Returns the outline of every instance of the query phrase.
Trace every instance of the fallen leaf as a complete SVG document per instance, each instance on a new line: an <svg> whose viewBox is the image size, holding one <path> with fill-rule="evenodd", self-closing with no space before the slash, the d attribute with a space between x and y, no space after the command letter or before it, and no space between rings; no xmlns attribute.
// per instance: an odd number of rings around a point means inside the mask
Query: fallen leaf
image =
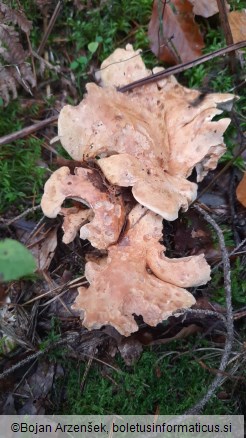
<svg viewBox="0 0 246 438"><path fill-rule="evenodd" d="M38 366L34 373L24 381L24 382L20 387L18 392L28 397L27 401L23 405L18 411L19 415L31 414L32 415L40 415L45 413L45 401L53 385L54 380L55 376L55 365L46 361L41 361Z"/></svg>
<svg viewBox="0 0 246 438"><path fill-rule="evenodd" d="M246 173L244 173L242 180L240 182L237 187L236 191L236 195L239 202L245 207L246 207Z"/></svg>
<svg viewBox="0 0 246 438"><path fill-rule="evenodd" d="M30 250L36 261L37 267L38 270L43 271L48 269L53 258L57 244L57 227L44 231L40 231L31 241L28 246Z"/></svg>
<svg viewBox="0 0 246 438"><path fill-rule="evenodd" d="M217 398L220 400L229 400L231 398L231 394L227 393L229 392L224 391L220 391L217 395Z"/></svg>
<svg viewBox="0 0 246 438"><path fill-rule="evenodd" d="M7 398L1 411L1 415L16 415L17 413L15 407L13 394L10 393L7 397ZM3 436L7 436L7 432L6 435L1 435Z"/></svg>
<svg viewBox="0 0 246 438"><path fill-rule="evenodd" d="M164 5L161 1L155 0L153 7L151 19L149 25L148 34L151 44L151 49L158 59L160 59L168 63L188 62L197 58L202 55L202 48L204 48L204 42L199 27L195 22L191 3L187 0L175 0Z"/></svg>
<svg viewBox="0 0 246 438"><path fill-rule="evenodd" d="M136 339L135 339L131 337L129 338L123 338L123 340L119 343L118 348L121 355L126 365L131 366L136 362L137 362L140 357L143 350L142 344Z"/></svg>
<svg viewBox="0 0 246 438"><path fill-rule="evenodd" d="M157 378L161 378L162 376L162 372L160 367L158 365L155 370L156 376Z"/></svg>
<svg viewBox="0 0 246 438"><path fill-rule="evenodd" d="M217 0L189 0L190 2L193 6L193 11L194 15L198 15L207 18L214 15L219 12L217 2ZM231 7L226 3L227 8L229 9Z"/></svg>
<svg viewBox="0 0 246 438"><path fill-rule="evenodd" d="M0 242L0 283L1 281L5 282L17 279L26 275L33 273L35 269L35 262L31 254L24 245L19 242L12 239L6 239Z"/></svg>
<svg viewBox="0 0 246 438"><path fill-rule="evenodd" d="M237 11L233 11L228 14L228 18L233 38L234 43L235 43L246 40L246 8L245 10Z"/></svg>
<svg viewBox="0 0 246 438"><path fill-rule="evenodd" d="M165 344L169 343L175 340L184 339L194 334L202 331L202 328L199 326L195 324L191 324L191 325L182 328L177 334L172 337L161 339L154 341L149 345L154 345Z"/></svg>

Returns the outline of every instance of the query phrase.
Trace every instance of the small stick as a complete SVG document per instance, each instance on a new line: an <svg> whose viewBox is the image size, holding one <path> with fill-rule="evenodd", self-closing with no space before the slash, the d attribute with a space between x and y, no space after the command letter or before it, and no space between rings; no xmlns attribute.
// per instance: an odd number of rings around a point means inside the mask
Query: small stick
<svg viewBox="0 0 246 438"><path fill-rule="evenodd" d="M5 222L3 222L4 227L5 226L8 226L15 222L16 221L22 218L23 217L24 217L28 214L37 210L41 208L41 206L40 205L36 205L38 206L31 207L26 210L19 215Z"/></svg>
<svg viewBox="0 0 246 438"><path fill-rule="evenodd" d="M240 254L242 253L237 253L237 252L242 246L246 244L246 238L238 244L234 249L233 251L229 253L229 257L231 257L231 256ZM213 267L212 272L216 269L221 266L223 262L221 261Z"/></svg>
<svg viewBox="0 0 246 438"><path fill-rule="evenodd" d="M220 19L222 28L225 36L226 42L228 46L233 44L233 38L231 30L229 23L227 12L227 8L225 2L225 0L217 0L217 4L218 6ZM230 69L232 74L235 74L237 69L236 66L236 59L235 52L231 52L229 55L230 61Z"/></svg>
<svg viewBox="0 0 246 438"><path fill-rule="evenodd" d="M80 390L82 393L85 385L85 382L87 377L92 364L94 357L94 353L93 356L89 358L87 364L82 380L80 384Z"/></svg>
<svg viewBox="0 0 246 438"><path fill-rule="evenodd" d="M231 354L234 335L233 316L231 292L230 264L229 258L224 239L223 232L213 218L207 213L198 205L193 206L216 231L218 237L222 255L224 276L224 283L226 298L226 330L227 332L224 350L221 360L217 375L212 382L209 387L205 396L200 399L192 408L185 412L185 414L190 415L194 415L200 413L211 398L217 389L223 381L223 377L220 373L225 371Z"/></svg>
<svg viewBox="0 0 246 438"><path fill-rule="evenodd" d="M206 309L207 310L199 309L186 309L185 308L184 313L182 316L184 317L183 320L184 321L187 314L196 314L204 316L212 316L217 317L217 318L222 320L225 324L226 322L226 317L221 313L214 311L213 311ZM179 315L182 310L183 309L173 312L173 315L177 314L177 316Z"/></svg>
<svg viewBox="0 0 246 438"><path fill-rule="evenodd" d="M220 49L207 55L205 55L195 60L169 68L162 72L160 72L131 83L117 90L121 92L125 92L135 88L139 86L145 85L159 80L170 75L178 73L200 64L208 61L216 57L224 55L232 51L242 48L246 46L246 41L242 41L222 49ZM11 134L4 136L0 138L0 146L6 144L24 137L58 120L58 114L42 121Z"/></svg>
<svg viewBox="0 0 246 438"><path fill-rule="evenodd" d="M172 74L176 74L203 63L208 61L216 57L221 56L244 47L246 46L246 40L241 42L240 42L218 50L211 53L198 58L195 60L191 61L171 67L165 70L152 75L133 82L125 86L118 88L118 91L125 92L133 89L140 86L155 82L168 76Z"/></svg>
<svg viewBox="0 0 246 438"><path fill-rule="evenodd" d="M4 136L0 138L0 146L6 144L10 143L17 140L27 136L33 133L34 132L39 130L58 120L58 114L57 114L46 119L24 128L18 131Z"/></svg>
<svg viewBox="0 0 246 438"><path fill-rule="evenodd" d="M38 55L41 55L42 53L48 38L53 28L60 11L62 5L62 1L58 1L52 16L46 30L44 35L39 46L37 51Z"/></svg>
<svg viewBox="0 0 246 438"><path fill-rule="evenodd" d="M64 338L57 341L50 345L46 348L35 353L30 355L24 359L7 369L2 373L0 375L0 380L3 379L21 367L25 365L31 361L43 355L49 351L49 350L54 348L60 345L67 343L67 344L71 343L73 344L76 339L80 336L79 333L74 332L69 334Z"/></svg>

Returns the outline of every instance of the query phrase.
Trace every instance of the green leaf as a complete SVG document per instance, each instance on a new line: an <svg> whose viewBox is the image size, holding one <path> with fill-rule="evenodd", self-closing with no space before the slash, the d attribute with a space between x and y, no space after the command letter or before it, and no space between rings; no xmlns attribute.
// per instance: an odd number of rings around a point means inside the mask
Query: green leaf
<svg viewBox="0 0 246 438"><path fill-rule="evenodd" d="M70 64L70 68L73 70L75 70L79 65L78 61L74 60L76 61L74 61Z"/></svg>
<svg viewBox="0 0 246 438"><path fill-rule="evenodd" d="M33 273L36 269L36 265L35 260L32 255L27 249L26 247L17 241L10 239L6 239L0 242L0 281L5 281L3 282L14 280L26 275Z"/></svg>
<svg viewBox="0 0 246 438"><path fill-rule="evenodd" d="M81 65L86 65L88 62L88 58L84 56L80 56L77 60L77 62Z"/></svg>
<svg viewBox="0 0 246 438"><path fill-rule="evenodd" d="M100 44L96 41L89 43L88 46L88 50L93 54L95 53L99 45Z"/></svg>

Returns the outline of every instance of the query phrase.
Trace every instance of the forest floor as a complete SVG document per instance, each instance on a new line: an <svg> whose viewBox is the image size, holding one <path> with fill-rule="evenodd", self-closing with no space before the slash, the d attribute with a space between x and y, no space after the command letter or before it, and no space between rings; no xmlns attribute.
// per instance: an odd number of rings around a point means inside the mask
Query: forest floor
<svg viewBox="0 0 246 438"><path fill-rule="evenodd" d="M142 49L142 55L148 69L160 65L168 68L171 64L157 58L150 50L148 31L153 2L149 0L100 1L96 0L65 2L22 0L21 8L32 25L31 31L25 32L25 24L12 17L7 23L17 31L22 45L32 55L25 59L37 84L32 88L31 79L22 72L21 80L15 81L14 90L19 95L12 99L12 86L0 86L0 239L10 238L19 241L34 251L40 269L33 274L0 284L0 414L163 414L180 414L194 407L207 393L210 386L219 377L212 397L208 397L202 408L203 414L244 414L246 407L246 276L245 272L246 226L245 208L237 199L236 190L245 169L246 152L245 133L245 62L242 49L239 59L235 58L233 71L229 54L212 58L208 61L177 74L176 78L184 86L201 90L201 96L211 92L235 93L239 97L231 111L224 112L232 121L224 136L227 149L215 170L210 172L198 186L198 204L203 206L223 233L225 245L224 251L215 229L193 206L173 222L164 222L166 234L164 243L169 257L181 257L203 253L212 268L212 279L206 286L190 289L197 301L195 309L203 311L170 318L153 329L138 318L139 332L125 338L110 327L89 331L82 326L81 321L71 308L79 286L85 284L84 269L86 253L94 251L90 244L77 238L66 246L62 241L62 218L50 219L43 217L40 207L44 184L54 170L70 158L59 142L49 142L57 136L57 117L62 107L68 103L76 106L82 99L86 82L95 82L95 73L102 61L116 49L130 43L136 49ZM218 12L209 18L195 17L204 41L201 55L211 53L228 45ZM1 143L2 137L53 117L53 121L42 128ZM225 272L231 275L232 320L228 322L228 287L225 283ZM243 11L244 1L229 1L232 11ZM232 322L234 327L234 338L228 338L228 326ZM12 46L7 48L13 58L10 64L19 64L14 59L15 51ZM229 347L225 368L221 369L221 360ZM11 3L15 11L21 6L17 0ZM224 265L227 255L230 261L230 267ZM17 70L14 66L12 78Z"/></svg>

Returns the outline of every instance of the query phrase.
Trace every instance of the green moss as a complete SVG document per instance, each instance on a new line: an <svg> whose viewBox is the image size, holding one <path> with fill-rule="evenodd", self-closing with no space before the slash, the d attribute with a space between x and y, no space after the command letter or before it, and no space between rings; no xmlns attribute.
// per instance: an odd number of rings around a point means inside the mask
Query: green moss
<svg viewBox="0 0 246 438"><path fill-rule="evenodd" d="M46 169L39 167L38 162L41 158L41 150L42 140L31 137L22 140L18 140L12 143L1 146L0 151L0 172L1 176L0 183L0 212L4 211L14 203L18 209L23 204L25 209L33 203L37 204L40 200L40 194L44 184ZM23 127L22 110L18 103L13 102L6 108L0 108L0 115L1 122L0 126L0 136L17 131ZM35 109L30 109L31 115Z"/></svg>
<svg viewBox="0 0 246 438"><path fill-rule="evenodd" d="M136 365L128 368L119 357L116 362L119 368L119 373L109 368L105 368L102 375L101 366L96 364L92 366L87 376L85 385L82 392L81 385L86 365L72 361L66 363L66 379L62 386L66 388L65 396L66 400L55 414L113 414L136 415L153 414L158 408L161 415L180 414L193 405L205 394L209 384L214 376L202 368L197 362L187 355L175 358L171 355L161 358L161 354L153 351L145 351ZM215 396L208 405L205 412L209 414L222 414L236 413L231 403L221 401ZM60 387L56 387L56 395L58 396ZM173 343L170 348L177 345Z"/></svg>

